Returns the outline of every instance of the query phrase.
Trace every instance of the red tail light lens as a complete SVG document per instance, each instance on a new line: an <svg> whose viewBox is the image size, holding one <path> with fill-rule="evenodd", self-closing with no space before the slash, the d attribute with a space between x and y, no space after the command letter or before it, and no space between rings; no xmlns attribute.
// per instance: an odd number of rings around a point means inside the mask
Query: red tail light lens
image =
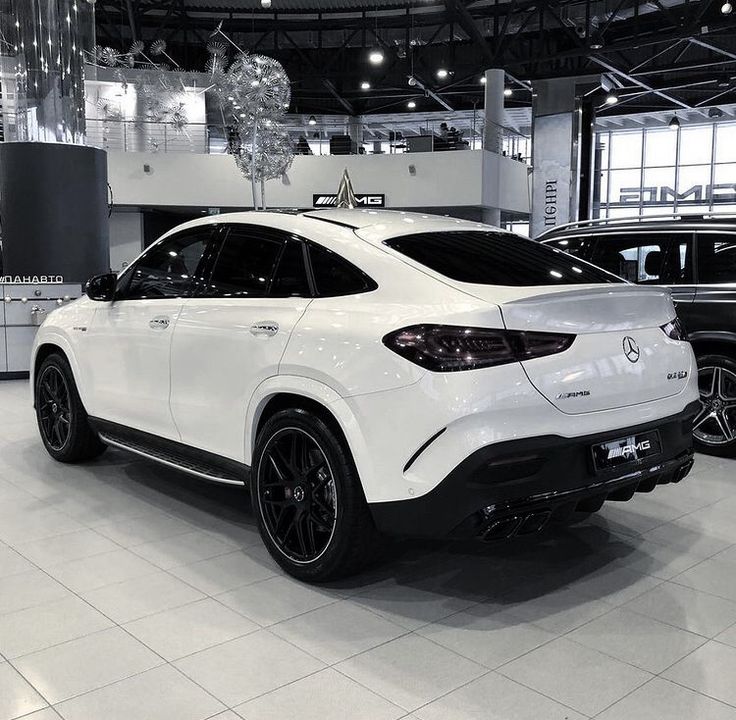
<svg viewBox="0 0 736 720"><path fill-rule="evenodd" d="M406 359L426 369L438 372L461 371L496 366L545 356L566 351L572 344L576 335L502 330L439 325L415 325L389 333L382 339L386 346Z"/></svg>
<svg viewBox="0 0 736 720"><path fill-rule="evenodd" d="M683 325L679 318L675 318L675 319L660 327L666 335L672 339L682 341L687 340L687 334Z"/></svg>

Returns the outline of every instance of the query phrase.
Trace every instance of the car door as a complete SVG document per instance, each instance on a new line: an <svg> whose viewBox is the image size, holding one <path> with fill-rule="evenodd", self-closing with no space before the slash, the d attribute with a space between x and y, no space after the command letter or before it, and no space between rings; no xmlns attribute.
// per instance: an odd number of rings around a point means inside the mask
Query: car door
<svg viewBox="0 0 736 720"><path fill-rule="evenodd" d="M736 231L710 230L697 230L696 240L697 250L697 273L698 283L691 327L699 336L714 339L718 336L732 342L736 340Z"/></svg>
<svg viewBox="0 0 736 720"><path fill-rule="evenodd" d="M208 225L180 232L151 246L119 279L114 301L100 304L88 329L87 350L83 359L85 376L90 379L90 415L170 439L179 439L169 406L171 341L184 299L203 270L213 229Z"/></svg>
<svg viewBox="0 0 736 720"><path fill-rule="evenodd" d="M222 239L210 278L195 296L185 300L173 336L171 368L171 405L173 416L183 442L193 447L241 462L244 458L245 422L248 404L256 388L267 378L278 374L280 362L293 329L312 300L305 262L305 249L301 240L279 230L251 225L231 225Z"/></svg>

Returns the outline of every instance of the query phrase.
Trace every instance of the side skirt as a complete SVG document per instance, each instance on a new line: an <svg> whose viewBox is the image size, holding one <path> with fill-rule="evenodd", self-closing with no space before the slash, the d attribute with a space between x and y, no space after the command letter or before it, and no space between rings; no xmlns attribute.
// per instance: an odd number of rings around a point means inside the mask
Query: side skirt
<svg viewBox="0 0 736 720"><path fill-rule="evenodd" d="M98 418L90 417L89 422L104 443L187 473L207 481L231 485L245 486L248 481L250 470L249 466L218 455L190 447L184 444Z"/></svg>

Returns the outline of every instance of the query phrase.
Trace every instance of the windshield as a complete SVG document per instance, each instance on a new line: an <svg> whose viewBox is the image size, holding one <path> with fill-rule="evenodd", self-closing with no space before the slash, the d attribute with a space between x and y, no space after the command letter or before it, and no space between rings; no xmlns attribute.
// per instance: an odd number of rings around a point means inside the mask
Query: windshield
<svg viewBox="0 0 736 720"><path fill-rule="evenodd" d="M625 282L619 278L586 262L555 249L509 233L489 231L446 231L414 234L385 240L386 245L436 272L456 281L488 285L526 286L614 283Z"/></svg>

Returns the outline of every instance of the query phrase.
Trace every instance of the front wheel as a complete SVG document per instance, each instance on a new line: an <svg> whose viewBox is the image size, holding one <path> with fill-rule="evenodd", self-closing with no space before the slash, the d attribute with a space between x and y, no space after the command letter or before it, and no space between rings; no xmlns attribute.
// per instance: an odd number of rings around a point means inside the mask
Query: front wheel
<svg viewBox="0 0 736 720"><path fill-rule="evenodd" d="M37 374L34 391L36 416L40 435L48 453L57 461L69 463L93 459L101 454L106 448L89 424L87 414L80 399L69 363L65 357L59 353L52 353L42 361Z"/></svg>
<svg viewBox="0 0 736 720"><path fill-rule="evenodd" d="M693 433L696 449L705 453L727 457L736 457L736 362L727 356L715 355L698 357L699 384L701 409L694 421Z"/></svg>
<svg viewBox="0 0 736 720"><path fill-rule="evenodd" d="M344 440L319 417L305 410L296 408L279 411L269 418L258 435L251 478L252 503L258 519L261 536L269 552L288 573L301 580L321 582L346 576L358 571L371 556L375 531L354 463Z"/></svg>

